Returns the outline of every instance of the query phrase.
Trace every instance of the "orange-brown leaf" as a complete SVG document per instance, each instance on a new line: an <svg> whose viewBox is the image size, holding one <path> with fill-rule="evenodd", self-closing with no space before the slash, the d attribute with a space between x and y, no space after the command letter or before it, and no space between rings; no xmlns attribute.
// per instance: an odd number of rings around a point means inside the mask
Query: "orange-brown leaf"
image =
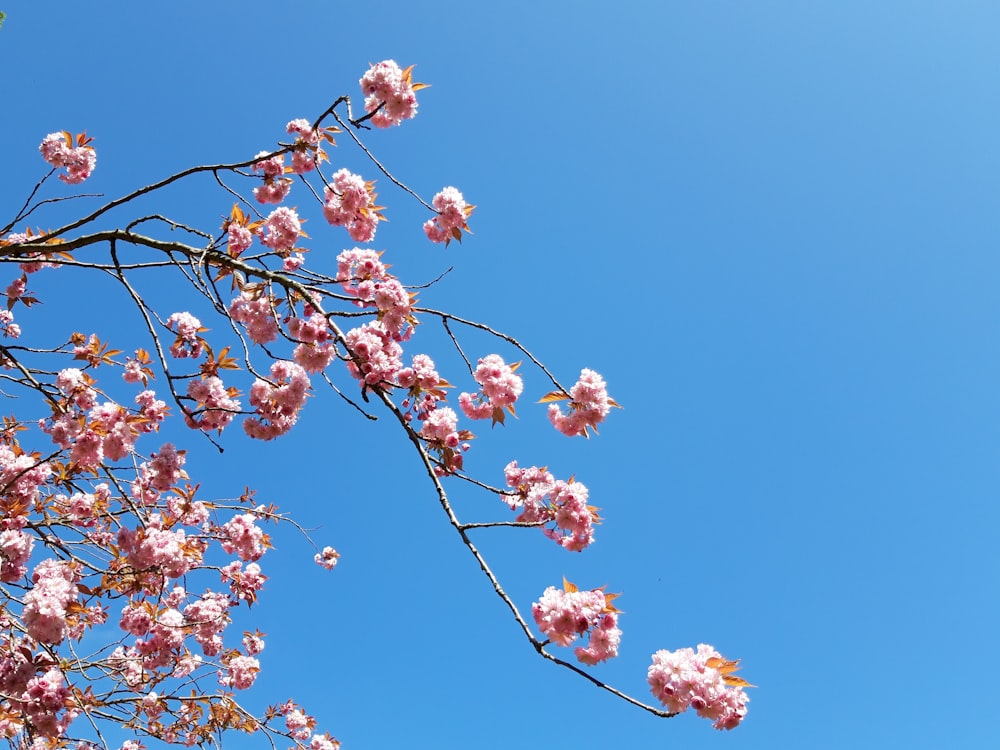
<svg viewBox="0 0 1000 750"><path fill-rule="evenodd" d="M566 400L571 398L569 395L561 391L552 391L541 398L538 403L548 403Z"/></svg>
<svg viewBox="0 0 1000 750"><path fill-rule="evenodd" d="M573 593L579 590L577 586L568 580L564 577L563 579L564 591L568 593Z"/></svg>

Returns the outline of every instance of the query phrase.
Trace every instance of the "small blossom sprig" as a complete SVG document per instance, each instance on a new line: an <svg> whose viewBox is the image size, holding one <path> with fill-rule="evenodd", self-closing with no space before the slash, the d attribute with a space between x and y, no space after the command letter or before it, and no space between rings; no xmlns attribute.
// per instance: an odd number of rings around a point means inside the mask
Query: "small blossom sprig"
<svg viewBox="0 0 1000 750"><path fill-rule="evenodd" d="M467 204L462 194L456 188L448 186L444 188L433 197L432 204L437 213L435 217L427 221L423 226L425 233L430 240L437 243L444 242L446 246L454 239L461 242L463 230L470 233L467 221L475 209L475 205Z"/></svg>
<svg viewBox="0 0 1000 750"><path fill-rule="evenodd" d="M724 658L711 645L699 644L697 651L687 647L676 651L660 650L653 654L653 661L648 670L648 681L652 694L672 713L679 713L693 707L698 715L712 720L714 728L729 730L735 728L746 715L749 698L743 690L754 685L734 674L739 668L739 660L731 661Z"/></svg>
<svg viewBox="0 0 1000 750"><path fill-rule="evenodd" d="M89 145L93 139L88 137L83 132L74 136L66 130L47 135L40 144L39 149L44 160L55 168L66 168L66 174L59 175L59 179L68 184L79 184L86 180L96 167L96 152L93 147Z"/></svg>
<svg viewBox="0 0 1000 750"><path fill-rule="evenodd" d="M523 509L515 521L542 525L544 534L566 549L580 552L594 542L594 526L601 521L598 508L587 504L589 493L586 486L572 478L568 481L555 480L554 476L543 467L520 468L515 460L504 468L506 484L516 491L512 494L503 495L511 509Z"/></svg>
<svg viewBox="0 0 1000 750"><path fill-rule="evenodd" d="M474 375L474 380L482 386L478 394L462 392L459 397L459 404L466 416L471 419L492 419L492 425L504 423L506 412L515 417L514 404L523 390L523 381L515 372L520 365L520 361L508 366L498 354L491 354L479 360Z"/></svg>
<svg viewBox="0 0 1000 750"><path fill-rule="evenodd" d="M592 666L617 656L622 632L617 626L619 612L611 602L619 595L605 593L602 588L581 592L578 587L564 578L562 590L549 586L538 601L532 604L532 614L537 625L553 644L567 647L579 637L589 633L588 645L577 647L574 652L579 661Z"/></svg>
<svg viewBox="0 0 1000 750"><path fill-rule="evenodd" d="M412 65L402 70L394 60L386 60L371 66L358 82L365 96L365 109L371 116L371 122L375 127L386 128L401 124L403 120L416 117L418 104L415 95L420 89L429 88L428 84L416 83L412 81Z"/></svg>
<svg viewBox="0 0 1000 750"><path fill-rule="evenodd" d="M550 403L548 414L551 423L560 432L568 436L582 436L589 437L588 429L593 429L597 434L597 425L606 418L612 407L621 408L619 404L609 397L605 382L599 374L589 369L583 369L577 383L572 386L568 395L562 391L554 391L543 396L539 403ZM566 415L555 402L561 401L569 399L569 411Z"/></svg>

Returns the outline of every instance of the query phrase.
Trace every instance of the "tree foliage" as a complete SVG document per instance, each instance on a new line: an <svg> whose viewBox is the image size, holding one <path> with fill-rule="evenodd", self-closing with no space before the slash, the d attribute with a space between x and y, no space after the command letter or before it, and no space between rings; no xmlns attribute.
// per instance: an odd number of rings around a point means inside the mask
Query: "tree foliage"
<svg viewBox="0 0 1000 750"><path fill-rule="evenodd" d="M384 60L361 77L365 114L354 116L349 96L341 96L313 120L291 119L278 146L238 162L194 166L104 202L94 196L57 194L52 178L77 187L98 167L94 142L86 133L53 132L40 143L41 156L51 167L0 234L0 260L13 272L0 318L0 376L18 414L5 417L0 434L0 733L14 746L38 749L76 744L132 748L150 739L186 745L218 743L227 731L260 733L314 750L331 750L339 743L306 709L291 699L253 710L237 697L259 679L262 633L230 633L234 612L266 594L263 557L270 548L268 525L296 522L280 508L258 503L250 489L233 500L206 499L186 467L187 449L157 439L165 420L183 420L195 440L221 445L237 422L251 439L270 441L292 431L309 398L326 388L355 409L361 418L389 415L419 458L445 517L537 654L652 714L668 717L692 707L720 728L733 729L746 714L746 682L734 674L738 666L709 646L654 653L647 680L662 709L625 694L584 669L616 656L621 635L616 597L603 588L547 587L524 617L472 539L494 526L537 529L568 552L591 545L600 517L583 482L557 478L544 467L506 464L502 487L466 473L464 457L475 448L474 422L504 427L524 391L523 367L533 368L550 383L540 399L555 430L570 438L588 438L617 406L600 374L584 368L573 385L563 383L515 338L484 324L422 304L428 292L395 278L382 252L358 247L342 251L333 263L310 253L304 222L327 234L345 231L355 243L371 244L385 215L371 180L327 164L338 139L351 141L402 198L417 200L430 212L423 230L431 243L462 242L476 208L450 185L426 202L386 170L359 138L366 128L398 126L418 113L413 70ZM114 341L97 331L37 330L32 326L33 280L42 274L101 274L123 289L143 333L142 341ZM224 220L217 228L194 227L146 207L166 190L206 176L215 181ZM516 516L487 523L463 523L448 498L451 482L496 495ZM420 346L422 330L431 323L439 325L467 370L444 375ZM63 226L44 226L46 211L71 200L90 207ZM498 351L469 352L463 333L488 333ZM340 553L326 545L315 553L314 563L333 570ZM156 290L175 289L184 309L166 309ZM291 190L307 208L291 207Z"/></svg>

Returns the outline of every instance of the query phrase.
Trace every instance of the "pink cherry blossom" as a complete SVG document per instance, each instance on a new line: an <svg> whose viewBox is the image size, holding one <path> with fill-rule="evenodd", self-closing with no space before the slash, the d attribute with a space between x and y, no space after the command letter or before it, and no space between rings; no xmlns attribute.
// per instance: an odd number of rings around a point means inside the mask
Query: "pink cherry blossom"
<svg viewBox="0 0 1000 750"><path fill-rule="evenodd" d="M185 414L185 422L191 427L207 431L216 430L221 432L241 409L241 403L235 397L235 390L226 388L222 380L215 375L201 379L193 379L188 382L187 393L197 404L197 408L193 414Z"/></svg>
<svg viewBox="0 0 1000 750"><path fill-rule="evenodd" d="M203 350L204 343L199 334L205 330L198 319L187 312L175 312L166 320L166 326L172 330L176 330L177 336L170 348L171 355L178 358L196 358L200 356Z"/></svg>
<svg viewBox="0 0 1000 750"><path fill-rule="evenodd" d="M214 592L208 591L197 600L187 605L183 611L184 616L203 652L207 656L217 656L222 648L221 634L229 624L231 620L229 612L231 604L227 596Z"/></svg>
<svg viewBox="0 0 1000 750"><path fill-rule="evenodd" d="M246 327L248 335L252 341L258 344L265 344L275 340L279 334L279 330L274 311L274 299L270 294L259 288L244 288L238 296L232 300L229 306L229 313L235 321Z"/></svg>
<svg viewBox="0 0 1000 750"><path fill-rule="evenodd" d="M230 222L227 231L227 247L230 255L236 258L252 246L254 234L247 227L235 222ZM274 201L262 201L265 202L276 202Z"/></svg>
<svg viewBox="0 0 1000 750"><path fill-rule="evenodd" d="M252 686L260 670L259 660L251 656L237 655L228 659L225 671L219 669L218 676L219 684L238 690L244 690Z"/></svg>
<svg viewBox="0 0 1000 750"><path fill-rule="evenodd" d="M7 583L13 583L22 579L27 571L27 564L30 558L33 547L33 537L18 529L6 529L0 532L0 581Z"/></svg>
<svg viewBox="0 0 1000 750"><path fill-rule="evenodd" d="M575 654L581 662L592 665L617 656L621 633L617 626L617 612L601 589L580 592L575 586L568 586L569 590L563 591L551 586L547 588L540 599L532 605L532 615L540 630L556 645L567 646L584 634L590 632L588 645L576 648Z"/></svg>
<svg viewBox="0 0 1000 750"><path fill-rule="evenodd" d="M723 673L709 665L710 660L725 661L714 648L705 644L699 644L697 652L689 647L675 651L661 650L653 654L652 663L648 670L648 681L652 693L669 712L680 713L692 706L701 717L711 719L716 729L734 729L746 715L749 698L742 687L726 685Z"/></svg>
<svg viewBox="0 0 1000 750"><path fill-rule="evenodd" d="M53 167L66 169L66 175L60 175L59 179L69 184L78 184L87 179L96 167L96 152L90 145L81 145L73 148L72 139L68 132L51 133L45 137L39 147L43 159Z"/></svg>
<svg viewBox="0 0 1000 750"><path fill-rule="evenodd" d="M479 394L463 393L459 395L459 404L466 416L472 419L492 418L494 423L504 422L505 411L513 414L513 406L523 389L523 380L513 372L517 365L508 366L498 354L492 354L479 360L474 375L475 380L481 387Z"/></svg>
<svg viewBox="0 0 1000 750"><path fill-rule="evenodd" d="M434 218L427 221L423 227L426 235L431 241L439 243L443 241L446 245L453 239L461 241L462 230L468 231L467 219L475 207L467 204L462 194L456 188L448 186L444 188L433 197L432 204L438 214Z"/></svg>
<svg viewBox="0 0 1000 750"><path fill-rule="evenodd" d="M504 496L511 509L522 508L516 521L543 525L543 533L566 549L573 551L582 551L594 541L594 525L600 521L597 509L587 504L589 493L587 488L583 483L558 481L547 471L538 467L520 468L515 460L505 467L506 484L515 490L515 494Z"/></svg>
<svg viewBox="0 0 1000 750"><path fill-rule="evenodd" d="M257 162L252 167L254 171L262 174L264 178L264 184L254 188L254 195L258 202L264 204L274 204L281 203L287 196L293 183L289 178L283 177L285 169L284 164L284 156L280 154L273 157ZM268 152L259 152L256 158L266 156Z"/></svg>
<svg viewBox="0 0 1000 750"><path fill-rule="evenodd" d="M236 516L219 529L221 545L225 552L231 554L235 552L243 561L256 561L266 552L267 536L256 524L256 518L253 514L247 513Z"/></svg>
<svg viewBox="0 0 1000 750"><path fill-rule="evenodd" d="M378 321L349 330L345 336L349 348L358 361L351 359L346 364L351 374L365 385L373 386L393 383L402 365L401 359L402 349Z"/></svg>
<svg viewBox="0 0 1000 750"><path fill-rule="evenodd" d="M340 555L335 549L329 546L325 546L322 551L314 556L314 562L328 570L332 570L336 565Z"/></svg>
<svg viewBox="0 0 1000 750"><path fill-rule="evenodd" d="M264 232L261 241L265 246L279 252L287 252L293 249L301 233L301 222L297 214L293 209L286 207L279 207L272 212L265 221L263 228Z"/></svg>
<svg viewBox="0 0 1000 750"><path fill-rule="evenodd" d="M596 430L596 425L604 420L612 407L618 405L608 395L605 382L598 373L588 369L583 369L578 381L570 390L569 414L564 414L557 404L550 404L548 414L550 421L559 431L568 436L581 435L588 438L588 428Z"/></svg>
<svg viewBox="0 0 1000 750"><path fill-rule="evenodd" d="M438 404L446 398L445 389L451 386L439 374L432 359L425 354L415 354L412 359L412 366L398 370L397 381L400 386L408 389L407 399L402 403L403 407L409 409L407 416L413 415L422 420L427 419L428 414L437 408Z"/></svg>
<svg viewBox="0 0 1000 750"><path fill-rule="evenodd" d="M304 369L294 361L278 360L271 365L270 372L271 383L260 378L256 380L250 391L250 403L256 409L257 417L245 419L243 425L248 435L256 439L269 440L286 433L296 422L310 390L310 381Z"/></svg>
<svg viewBox="0 0 1000 750"><path fill-rule="evenodd" d="M22 618L28 634L38 643L57 644L64 640L69 626L67 622L67 608L79 597L76 582L78 575L70 563L49 559L41 561L35 568L32 575L33 587L25 594Z"/></svg>
<svg viewBox="0 0 1000 750"><path fill-rule="evenodd" d="M377 127L384 128L400 124L405 119L411 119L416 115L417 105L415 87L410 78L409 69L403 71L394 60L386 60L373 65L364 75L359 82L365 97L365 110L370 113L382 108L370 121Z"/></svg>
<svg viewBox="0 0 1000 750"><path fill-rule="evenodd" d="M317 160L323 157L323 152L319 147L320 133L313 129L307 120L300 118L289 122L286 127L287 133L296 135L295 149L292 153L292 170L298 174L304 174L315 169Z"/></svg>
<svg viewBox="0 0 1000 750"><path fill-rule="evenodd" d="M323 212L326 219L332 226L344 226L352 238L357 242L371 242L374 238L377 224L381 217L374 203L375 196L372 190L372 184L367 183L358 175L352 173L345 169L341 169L333 175L332 186L325 187Z"/></svg>

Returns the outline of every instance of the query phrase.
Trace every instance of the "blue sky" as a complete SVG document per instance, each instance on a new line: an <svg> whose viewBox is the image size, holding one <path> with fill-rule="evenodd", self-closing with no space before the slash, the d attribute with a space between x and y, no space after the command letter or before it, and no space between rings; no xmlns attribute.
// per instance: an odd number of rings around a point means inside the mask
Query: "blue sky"
<svg viewBox="0 0 1000 750"><path fill-rule="evenodd" d="M270 636L253 702L298 698L349 748L567 747L612 742L621 747L986 747L994 738L988 666L997 660L999 303L995 292L1000 113L998 8L986 2L858 2L382 3L375 8L342 3L180 2L166 4L8 2L0 40L9 174L0 191L8 215L44 171L35 146L53 130L89 131L100 157L88 189L116 195L193 164L243 159L273 145L289 118L314 116L342 92L357 96L357 80L370 62L393 57L425 82L418 118L367 142L401 179L426 196L451 183L478 206L467 242L442 249L422 239L423 210L380 179L388 217L374 243L406 283L424 283L455 266L421 301L512 333L569 384L584 366L601 372L621 405L594 440L568 440L552 432L536 399L549 388L530 372L519 420L501 431L482 428L468 459L470 471L495 484L512 457L583 481L606 519L591 550L570 555L534 533L499 530L476 537L522 609L561 577L622 592L622 654L595 674L645 700L645 670L653 650L711 643L742 664L755 688L745 725L725 735L693 716L656 720L537 658L449 528L401 433L362 421L330 392L316 395L293 434L263 446L231 434L222 456L188 438L189 469L219 498L253 485L344 555L332 575L309 567L309 546L285 533L262 563L272 582L250 620ZM118 309L112 299L82 306L71 282L55 279L35 324L108 325ZM204 185L170 194L157 208L213 228L232 201ZM507 518L495 499L460 489L453 499L464 519ZM315 256L354 245L316 221L307 225ZM447 361L441 333L428 324L411 344ZM333 162L377 177L343 138ZM470 354L486 355L494 346L470 336ZM145 289L169 303L175 293L153 282Z"/></svg>

